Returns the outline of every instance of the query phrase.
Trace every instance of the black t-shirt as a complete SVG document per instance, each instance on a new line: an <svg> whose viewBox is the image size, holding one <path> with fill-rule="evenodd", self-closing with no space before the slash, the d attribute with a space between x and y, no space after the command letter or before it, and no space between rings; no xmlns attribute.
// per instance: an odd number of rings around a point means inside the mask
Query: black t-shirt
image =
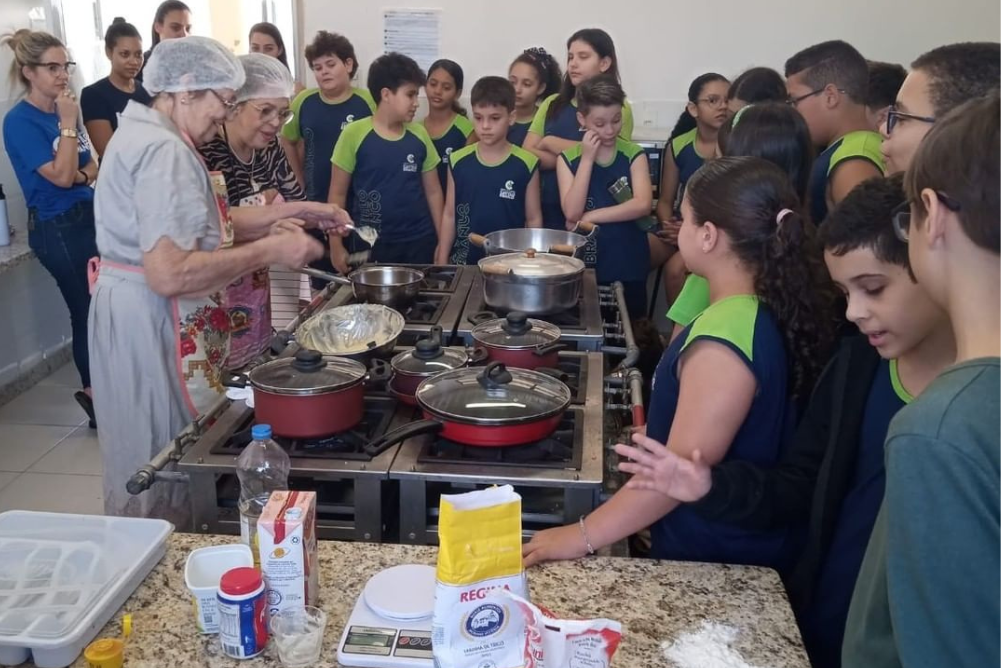
<svg viewBox="0 0 1001 668"><path fill-rule="evenodd" d="M149 105L153 99L137 80L134 93L129 93L116 88L106 77L82 89L80 101L82 115L85 123L96 120L106 120L110 122L113 131L117 130L118 120L117 115L123 111L129 100L134 100L145 105Z"/></svg>

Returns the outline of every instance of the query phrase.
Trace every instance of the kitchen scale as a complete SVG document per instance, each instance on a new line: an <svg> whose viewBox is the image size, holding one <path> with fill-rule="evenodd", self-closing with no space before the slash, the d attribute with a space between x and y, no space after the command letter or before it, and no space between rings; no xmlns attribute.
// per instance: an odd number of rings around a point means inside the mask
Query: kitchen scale
<svg viewBox="0 0 1001 668"><path fill-rule="evenodd" d="M436 581L435 567L424 565L400 565L381 571L368 580L351 614L338 645L337 658L341 665L371 668L428 668L433 665L431 627Z"/></svg>

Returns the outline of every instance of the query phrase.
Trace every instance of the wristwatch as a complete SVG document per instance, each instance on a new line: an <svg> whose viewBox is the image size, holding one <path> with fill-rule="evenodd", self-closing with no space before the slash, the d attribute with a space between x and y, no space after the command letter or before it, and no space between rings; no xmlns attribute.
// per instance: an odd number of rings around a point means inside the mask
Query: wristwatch
<svg viewBox="0 0 1001 668"><path fill-rule="evenodd" d="M78 138L78 131L74 128L60 128L60 136L63 137L74 138L74 139Z"/></svg>

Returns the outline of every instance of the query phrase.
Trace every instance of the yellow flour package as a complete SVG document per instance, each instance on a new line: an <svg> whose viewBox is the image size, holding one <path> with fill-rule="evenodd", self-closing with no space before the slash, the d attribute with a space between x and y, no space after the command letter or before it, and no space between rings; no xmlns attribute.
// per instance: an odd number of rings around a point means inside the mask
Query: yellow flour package
<svg viewBox="0 0 1001 668"><path fill-rule="evenodd" d="M509 600L488 600L490 592L499 589L508 590L527 600L528 594L521 553L521 497L509 485L455 495L441 495L439 534L440 546L437 567L437 581L432 629L432 643L436 668L523 668L525 621L516 604Z"/></svg>

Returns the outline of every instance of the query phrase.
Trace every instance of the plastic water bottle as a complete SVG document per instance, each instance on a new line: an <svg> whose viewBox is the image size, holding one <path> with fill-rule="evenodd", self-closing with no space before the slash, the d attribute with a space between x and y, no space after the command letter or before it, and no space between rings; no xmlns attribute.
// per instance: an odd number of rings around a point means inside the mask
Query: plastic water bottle
<svg viewBox="0 0 1001 668"><path fill-rule="evenodd" d="M259 566L257 527L259 518L273 491L288 489L288 476L290 468L290 460L288 454L272 438L272 430L270 425L260 424L252 427L252 441L237 458L236 468L241 488L239 506L241 526L241 540L251 548L254 556L255 566Z"/></svg>
<svg viewBox="0 0 1001 668"><path fill-rule="evenodd" d="M0 186L0 247L7 246L11 243L11 229L9 225L6 197L3 191L2 183Z"/></svg>

